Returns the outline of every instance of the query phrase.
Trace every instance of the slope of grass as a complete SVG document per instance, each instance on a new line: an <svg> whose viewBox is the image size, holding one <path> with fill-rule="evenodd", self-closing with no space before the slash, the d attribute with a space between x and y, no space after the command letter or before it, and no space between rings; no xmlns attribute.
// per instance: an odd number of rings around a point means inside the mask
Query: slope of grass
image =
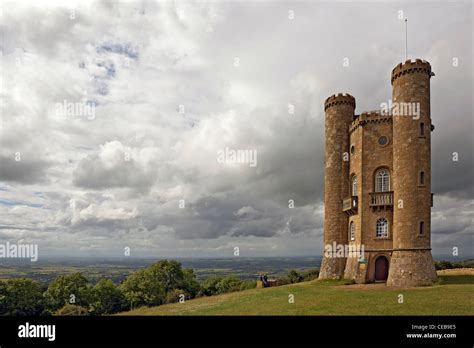
<svg viewBox="0 0 474 348"><path fill-rule="evenodd" d="M429 287L407 288L391 288L381 284L355 285L345 285L345 281L314 281L263 289L255 289L215 296L200 298L180 303L171 304L155 307L144 307L128 312L121 313L118 315L474 315L474 276L466 276L440 276L437 284ZM294 295L294 303L289 303L290 295ZM399 303L399 295L403 295L403 303Z"/></svg>

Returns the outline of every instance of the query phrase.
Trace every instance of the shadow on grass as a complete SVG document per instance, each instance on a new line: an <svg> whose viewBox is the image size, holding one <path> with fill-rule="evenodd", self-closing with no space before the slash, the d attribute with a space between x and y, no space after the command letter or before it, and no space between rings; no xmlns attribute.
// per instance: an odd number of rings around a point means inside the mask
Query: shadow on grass
<svg viewBox="0 0 474 348"><path fill-rule="evenodd" d="M474 276L470 275L452 275L446 276L440 275L442 276L438 276L438 284L442 285L449 284L474 284Z"/></svg>

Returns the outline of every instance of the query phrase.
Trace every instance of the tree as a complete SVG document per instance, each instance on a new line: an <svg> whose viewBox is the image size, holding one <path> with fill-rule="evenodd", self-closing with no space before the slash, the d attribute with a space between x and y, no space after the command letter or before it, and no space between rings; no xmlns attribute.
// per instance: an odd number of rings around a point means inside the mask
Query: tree
<svg viewBox="0 0 474 348"><path fill-rule="evenodd" d="M200 284L196 279L193 269L187 269L183 270L183 276L182 289L184 289L187 295L191 298L192 298L196 297L199 292L201 288Z"/></svg>
<svg viewBox="0 0 474 348"><path fill-rule="evenodd" d="M124 297L121 290L114 284L112 280L108 279L101 279L91 290L91 296L92 300L91 305L91 313L99 315L110 313L114 313L119 312L122 308L124 304Z"/></svg>
<svg viewBox="0 0 474 348"><path fill-rule="evenodd" d="M174 260L163 260L154 264L148 268L149 275L161 283L166 293L181 286L184 280L184 276L182 268L180 263Z"/></svg>
<svg viewBox="0 0 474 348"><path fill-rule="evenodd" d="M121 284L121 288L127 303L127 307L129 303L131 308L146 305L150 306L163 304L166 293L163 286L158 280L154 279L148 269L144 269L133 273Z"/></svg>
<svg viewBox="0 0 474 348"><path fill-rule="evenodd" d="M38 282L28 279L23 278L21 279L11 279L4 281L0 281L0 315L20 316L33 315L38 315L43 314L44 310L43 292L41 286Z"/></svg>
<svg viewBox="0 0 474 348"><path fill-rule="evenodd" d="M89 307L91 300L91 294L87 279L80 273L75 273L70 275L62 275L56 278L50 283L46 292L45 293L45 298L50 309L57 310L67 304L75 304L89 309Z"/></svg>
<svg viewBox="0 0 474 348"><path fill-rule="evenodd" d="M302 281L303 280L303 276L295 270L290 270L288 274L288 279L290 283L297 283Z"/></svg>
<svg viewBox="0 0 474 348"><path fill-rule="evenodd" d="M165 303L166 299L168 293L175 289L181 289L185 282L185 276L179 262L172 260L162 260L145 269L137 271L131 275L122 283L121 288L126 300L130 307L141 306L155 306ZM188 274L186 280L192 284L192 276Z"/></svg>

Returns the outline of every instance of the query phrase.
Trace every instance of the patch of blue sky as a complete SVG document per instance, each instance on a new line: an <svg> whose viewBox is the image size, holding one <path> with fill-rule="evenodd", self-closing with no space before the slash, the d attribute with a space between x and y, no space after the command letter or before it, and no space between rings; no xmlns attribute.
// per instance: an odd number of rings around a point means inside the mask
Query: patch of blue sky
<svg viewBox="0 0 474 348"><path fill-rule="evenodd" d="M28 203L15 201L4 199L0 199L0 204L6 206L26 206L36 208L42 208L44 204Z"/></svg>
<svg viewBox="0 0 474 348"><path fill-rule="evenodd" d="M138 49L134 47L132 47L132 45L128 43L120 44L122 43L105 43L95 48L97 53L101 53L108 52L117 54L124 55L132 59L138 59Z"/></svg>
<svg viewBox="0 0 474 348"><path fill-rule="evenodd" d="M111 61L104 61L97 63L98 68L99 67L102 67L106 69L106 74L107 78L111 78L115 77L116 73L116 71L115 64Z"/></svg>

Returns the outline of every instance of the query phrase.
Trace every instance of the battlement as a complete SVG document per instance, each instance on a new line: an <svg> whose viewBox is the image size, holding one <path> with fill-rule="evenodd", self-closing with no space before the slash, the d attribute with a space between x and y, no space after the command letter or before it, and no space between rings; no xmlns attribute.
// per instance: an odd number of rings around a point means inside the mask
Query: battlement
<svg viewBox="0 0 474 348"><path fill-rule="evenodd" d="M427 74L430 78L432 75L431 66L429 62L419 59L414 60L414 61L410 59L405 61L405 63L400 63L392 70L391 79L391 83L393 86L394 81L401 76L412 73L418 73Z"/></svg>
<svg viewBox="0 0 474 348"><path fill-rule="evenodd" d="M359 115L355 115L354 119L349 126L349 133L353 132L360 127L362 127L367 124L375 124L379 123L392 122L392 116L383 114L381 110L376 110L370 111L363 112Z"/></svg>
<svg viewBox="0 0 474 348"><path fill-rule="evenodd" d="M382 116L382 114L380 110L372 110L374 111L370 111L362 112L359 116L360 119L363 119L375 117Z"/></svg>
<svg viewBox="0 0 474 348"><path fill-rule="evenodd" d="M356 103L355 99L352 95L344 93L338 93L340 94L330 96L326 99L325 104L324 110L326 111L329 108L333 106L346 104L351 105L354 109L356 105Z"/></svg>

